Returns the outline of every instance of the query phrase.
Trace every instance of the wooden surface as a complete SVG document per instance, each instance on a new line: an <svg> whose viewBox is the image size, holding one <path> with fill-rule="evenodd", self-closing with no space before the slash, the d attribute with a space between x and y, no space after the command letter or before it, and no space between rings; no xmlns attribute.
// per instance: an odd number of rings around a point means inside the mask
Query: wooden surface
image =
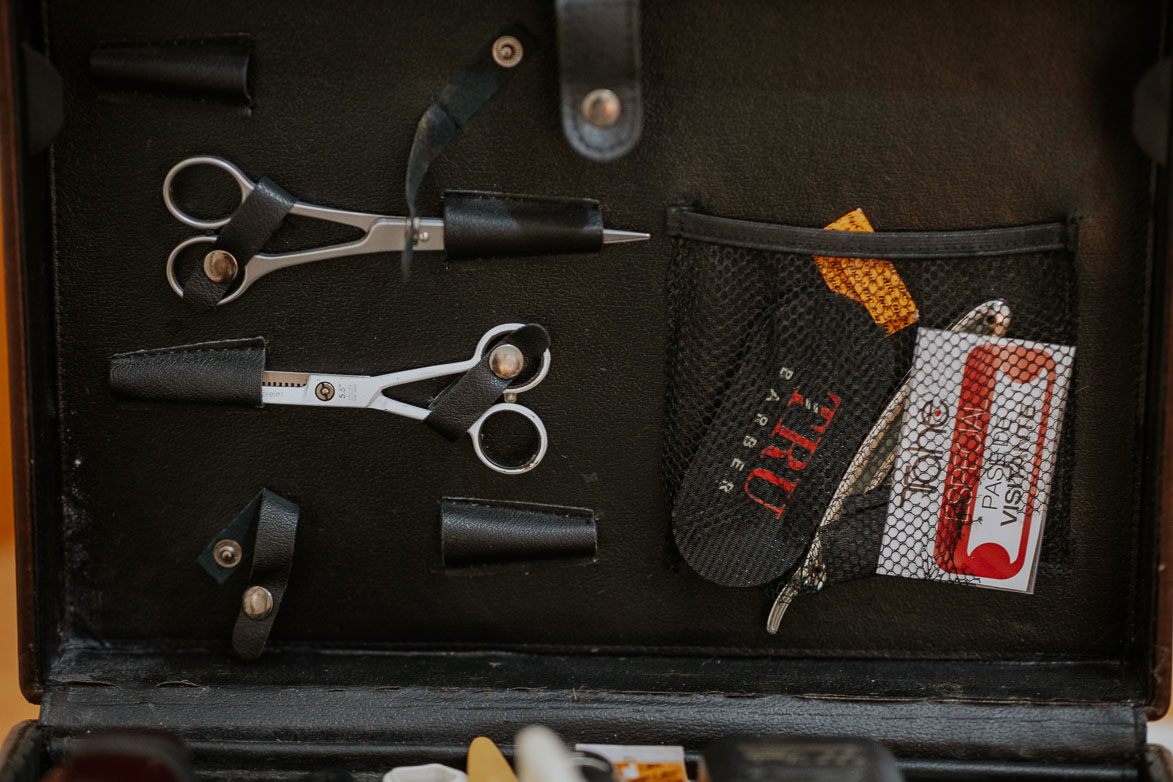
<svg viewBox="0 0 1173 782"><path fill-rule="evenodd" d="M11 450L10 444L11 432L9 410L8 359L5 297L0 295L0 372L3 376L0 385L0 727L6 734L8 727L20 721L37 717L39 709L25 700L19 689L17 656L18 648L16 632L16 590L13 531L14 527Z"/></svg>

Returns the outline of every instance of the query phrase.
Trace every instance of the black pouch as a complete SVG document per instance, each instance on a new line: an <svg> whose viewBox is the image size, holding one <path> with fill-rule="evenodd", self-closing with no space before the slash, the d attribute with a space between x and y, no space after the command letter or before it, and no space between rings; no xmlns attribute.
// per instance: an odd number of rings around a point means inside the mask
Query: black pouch
<svg viewBox="0 0 1173 782"><path fill-rule="evenodd" d="M739 351L737 370L723 392L713 420L692 460L675 497L672 526L678 549L692 568L707 579L726 586L756 586L776 580L799 563L842 475L880 408L893 377L893 354L884 332L858 303L822 288L791 290L757 320Z"/></svg>
<svg viewBox="0 0 1173 782"><path fill-rule="evenodd" d="M879 408L897 389L912 365L917 327L947 328L980 303L1000 298L1008 304L1012 317L1006 337L1075 346L1075 246L1078 227L1070 221L983 230L851 233L714 217L676 208L668 214L668 231L677 241L667 283L669 338L664 460L667 499L676 525L681 513L705 513L704 502L689 489L698 459L707 460L708 442L729 436L722 409L745 381L740 373L760 322L797 291L824 291L831 300L848 298L830 293L814 258L877 258L891 261L920 312L917 323L884 338L894 357L895 370L885 381ZM826 572L829 583L874 573L891 477L869 492L843 502L844 513L823 538L824 561L836 563L836 572ZM1072 424L1076 399L1069 398L1056 459L1039 569L1067 569L1073 553L1068 507L1074 440ZM843 308L839 316L826 312L810 321L816 332L802 335L812 352L841 338L837 332L856 328ZM807 523L786 531L786 551L805 550L815 530ZM820 496L830 498L844 475L840 473L823 475ZM852 456L864 438L859 434L841 445ZM863 377L859 366L842 366L843 377ZM795 333L803 333L803 324L795 323Z"/></svg>

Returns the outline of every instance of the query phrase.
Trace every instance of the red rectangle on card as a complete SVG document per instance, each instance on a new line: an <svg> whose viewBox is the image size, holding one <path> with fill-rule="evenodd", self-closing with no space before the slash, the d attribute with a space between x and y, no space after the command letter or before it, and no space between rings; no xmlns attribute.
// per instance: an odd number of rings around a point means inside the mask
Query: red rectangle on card
<svg viewBox="0 0 1173 782"><path fill-rule="evenodd" d="M1020 345L984 344L973 348L965 361L934 547L934 559L941 570L960 575L994 579L1011 579L1029 565L1026 545L1032 530L1049 427L1056 425L1053 420L1056 362L1048 350Z"/></svg>

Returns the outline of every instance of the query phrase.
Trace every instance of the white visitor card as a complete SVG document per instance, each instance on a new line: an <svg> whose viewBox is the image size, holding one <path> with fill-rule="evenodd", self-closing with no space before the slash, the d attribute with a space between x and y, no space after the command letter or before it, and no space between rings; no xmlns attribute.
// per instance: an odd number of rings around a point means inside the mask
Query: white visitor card
<svg viewBox="0 0 1173 782"><path fill-rule="evenodd" d="M920 328L912 372L911 393L905 408L877 573L912 578L947 581L1032 593L1075 351L1073 347Z"/></svg>

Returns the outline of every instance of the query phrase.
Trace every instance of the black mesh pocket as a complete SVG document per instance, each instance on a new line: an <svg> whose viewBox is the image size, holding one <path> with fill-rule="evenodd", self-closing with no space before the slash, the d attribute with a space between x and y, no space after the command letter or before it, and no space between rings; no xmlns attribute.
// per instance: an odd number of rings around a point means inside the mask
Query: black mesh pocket
<svg viewBox="0 0 1173 782"><path fill-rule="evenodd" d="M744 346L736 352L738 365L675 495L672 524L678 549L692 568L711 581L728 586L756 586L779 579L800 560L858 446L870 428L893 378L893 353L885 334L860 304L822 288L790 290L754 324Z"/></svg>
<svg viewBox="0 0 1173 782"><path fill-rule="evenodd" d="M742 398L763 326L798 291L816 292L848 302L848 297L831 294L814 258L881 258L892 262L919 312L917 324L881 338L894 358L894 370L876 382L881 388L867 425L836 445L850 450L849 459L866 439L871 423L901 386L912 366L918 328L948 329L985 302L1001 301L1011 313L1006 337L1060 345L1075 345L1074 224L1058 223L976 231L848 233L717 218L681 209L669 213L669 231L678 240L667 283L669 344L664 460L667 499L676 521L686 512L696 527L718 517L736 529L736 518L722 508L721 497L710 489L726 480L743 492L752 461L728 452L729 464L742 483L728 475L697 475L711 470L713 444L740 435L745 410L731 416L727 406ZM820 567L819 584L873 573L883 531L884 510L892 481L892 458L866 495L857 489L840 503L844 509L832 526L816 531L802 525L802 551L809 551L813 536L820 536L825 570ZM1074 400L1068 400L1056 453L1041 554L1042 568L1064 568L1070 563L1072 546L1068 505L1074 438ZM793 326L810 345L834 344L842 331L857 328L842 306ZM869 356L840 350L838 373L858 385ZM821 476L824 498L833 494L844 475ZM778 540L792 569L804 563L791 557L793 542ZM740 573L735 560L707 570ZM736 545L723 552L714 547L712 556L739 557ZM697 493L692 484L705 481L707 490ZM761 372L778 371L766 362ZM746 465L737 471L734 458Z"/></svg>

